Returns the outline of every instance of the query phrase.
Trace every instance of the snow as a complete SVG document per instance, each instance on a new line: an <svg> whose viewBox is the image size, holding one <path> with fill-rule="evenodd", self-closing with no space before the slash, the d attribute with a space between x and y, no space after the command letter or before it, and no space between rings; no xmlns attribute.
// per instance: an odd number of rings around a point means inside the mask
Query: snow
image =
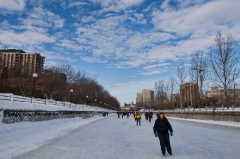
<svg viewBox="0 0 240 159"><path fill-rule="evenodd" d="M214 111L213 110L213 108L209 108L209 106L207 109L203 108L200 109L196 108L195 110L192 108L186 109L188 108L182 109L184 110L180 109L175 109L175 111L171 110L167 111L169 110L154 110L154 112L162 112L160 111L164 112L168 111L166 112L207 112L205 111L210 112ZM240 108L238 107L234 107L234 109L231 107L230 106L228 110L227 107L221 108L223 107L216 107L215 112L240 112Z"/></svg>
<svg viewBox="0 0 240 159"><path fill-rule="evenodd" d="M0 153L0 158L10 158L17 155L36 149L40 146L49 142L53 139L67 134L71 131L79 127L97 120L103 119L102 115L97 115L93 117L85 119L79 118L59 119L46 121L36 122L23 122L11 124L0 124L0 144Z"/></svg>
<svg viewBox="0 0 240 159"><path fill-rule="evenodd" d="M236 122L222 121L205 120L189 119L179 118L173 117L169 117L167 118L177 120L188 121L200 123L211 124L216 125L229 126L236 127L240 128L240 122Z"/></svg>
<svg viewBox="0 0 240 159"><path fill-rule="evenodd" d="M1 131L0 140L1 144L0 149L0 158L33 159L76 159L80 158L89 159L95 158L102 159L140 159L156 159L163 158L160 151L159 140L155 138L152 130L154 122L149 122L144 119L141 120L141 126L136 126L133 116L118 119L116 114L104 118L99 116L91 119L59 119L51 121L47 121L34 123L17 123L4 126L6 130ZM169 118L169 120L172 125L175 134L170 138L173 152L173 156L165 156L174 159L211 159L215 158L222 159L230 158L234 159L239 158L240 154L239 148L240 142L239 127L225 126L223 121L221 125L209 123L202 123L190 120L175 119Z"/></svg>
<svg viewBox="0 0 240 159"><path fill-rule="evenodd" d="M0 99L0 111L1 109L20 110L33 110L50 111L106 111L110 112L112 111L100 108L93 107L88 105L86 109L86 105L82 105L76 108L73 106L74 107L64 106L58 106L39 104L34 103L34 104L22 102L18 102L2 101Z"/></svg>

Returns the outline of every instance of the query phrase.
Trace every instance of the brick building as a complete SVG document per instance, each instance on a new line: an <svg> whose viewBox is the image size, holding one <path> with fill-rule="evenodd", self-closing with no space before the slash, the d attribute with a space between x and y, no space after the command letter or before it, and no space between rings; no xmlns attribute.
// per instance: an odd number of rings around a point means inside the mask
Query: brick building
<svg viewBox="0 0 240 159"><path fill-rule="evenodd" d="M197 84L190 83L187 83L180 85L180 103L181 107L184 107L191 106L189 107L196 106L197 102L198 94L198 88Z"/></svg>
<svg viewBox="0 0 240 159"><path fill-rule="evenodd" d="M26 53L26 52L22 50L10 49L6 49L4 50L0 50L0 73L2 73L4 69L10 70L14 68L15 69L19 69L22 74L25 73L29 74L30 75L34 73L35 72L42 70L44 66L44 63L45 57L42 56L38 53Z"/></svg>
<svg viewBox="0 0 240 159"><path fill-rule="evenodd" d="M218 89L218 87L211 87L211 90L207 90L206 92L206 96L207 98L211 98L213 97L217 99L218 99L218 103L220 104L224 102L225 100L224 90L222 89ZM228 89L228 94L230 101L231 99L231 104L238 105L239 105L240 101L240 89Z"/></svg>

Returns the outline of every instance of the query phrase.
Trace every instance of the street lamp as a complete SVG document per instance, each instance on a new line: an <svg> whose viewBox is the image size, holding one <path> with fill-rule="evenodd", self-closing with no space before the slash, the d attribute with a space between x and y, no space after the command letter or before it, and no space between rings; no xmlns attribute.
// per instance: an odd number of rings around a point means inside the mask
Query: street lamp
<svg viewBox="0 0 240 159"><path fill-rule="evenodd" d="M34 92L35 84L35 80L38 76L38 74L37 73L33 73L33 75L32 75L34 79L33 87L32 92L32 97L34 97Z"/></svg>
<svg viewBox="0 0 240 159"><path fill-rule="evenodd" d="M70 89L71 97L71 104L72 102L72 97L73 89Z"/></svg>
<svg viewBox="0 0 240 159"><path fill-rule="evenodd" d="M86 96L86 103L87 105L88 96Z"/></svg>

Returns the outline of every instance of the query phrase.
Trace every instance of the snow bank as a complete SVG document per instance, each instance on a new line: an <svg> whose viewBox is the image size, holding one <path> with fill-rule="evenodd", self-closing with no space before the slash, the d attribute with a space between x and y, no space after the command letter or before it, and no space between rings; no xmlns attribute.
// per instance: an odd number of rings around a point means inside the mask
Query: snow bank
<svg viewBox="0 0 240 159"><path fill-rule="evenodd" d="M17 102L1 101L0 99L0 109L4 109L21 110L33 110L50 111L103 111L112 112L110 111L105 109L93 107L91 106L84 106L86 105L77 106L75 109L75 106L71 107L67 106L55 106L39 104L33 103L35 104L21 102Z"/></svg>
<svg viewBox="0 0 240 159"><path fill-rule="evenodd" d="M239 127L240 129L240 122L235 122L221 121L205 120L189 119L180 118L170 117L166 117L169 119L179 120L188 121L201 123L210 124L219 125L226 126Z"/></svg>
<svg viewBox="0 0 240 159"><path fill-rule="evenodd" d="M85 119L80 118L62 119L58 119L46 121L36 122L23 122L11 124L4 124L0 123L0 158L12 158L12 157L20 154L25 153L38 148L40 146L50 141L51 139L59 137L66 134L82 125L84 125L97 120L103 119L102 115L97 115L93 117Z"/></svg>

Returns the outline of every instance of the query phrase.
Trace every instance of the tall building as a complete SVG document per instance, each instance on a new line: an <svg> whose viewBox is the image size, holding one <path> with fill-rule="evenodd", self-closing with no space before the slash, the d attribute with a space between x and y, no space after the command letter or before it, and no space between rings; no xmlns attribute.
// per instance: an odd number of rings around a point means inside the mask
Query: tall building
<svg viewBox="0 0 240 159"><path fill-rule="evenodd" d="M181 107L192 106L196 106L197 102L198 92L198 88L197 84L190 83L186 83L181 85L180 86L180 103Z"/></svg>
<svg viewBox="0 0 240 159"><path fill-rule="evenodd" d="M9 70L15 68L15 69L19 69L22 74L25 73L29 74L30 75L34 73L35 72L42 70L44 66L44 63L45 57L42 56L38 53L27 53L22 50L10 49L6 49L4 50L0 50L0 73L2 73L3 69L5 69Z"/></svg>
<svg viewBox="0 0 240 159"><path fill-rule="evenodd" d="M20 59L20 63L21 73L27 73L31 75L32 74L35 72L41 71L43 69L44 65L44 63L45 57L42 56L38 53L24 53L26 54L21 54Z"/></svg>
<svg viewBox="0 0 240 159"><path fill-rule="evenodd" d="M218 103L221 103L225 101L225 99L224 90L222 89L218 89L218 87L211 87L211 90L207 90L206 92L206 96L207 98L211 98L213 97L217 99L218 99ZM238 104L240 101L240 89L228 89L228 95L230 99L233 102L231 103Z"/></svg>
<svg viewBox="0 0 240 159"><path fill-rule="evenodd" d="M1 74L4 68L5 69L9 70L20 64L20 55L24 53L26 53L22 50L10 49L6 49L4 50L0 50L0 70Z"/></svg>
<svg viewBox="0 0 240 159"><path fill-rule="evenodd" d="M142 92L138 93L137 94L136 103L141 103L145 105L147 105L151 107L155 106L154 105L154 91L150 90L143 89Z"/></svg>

